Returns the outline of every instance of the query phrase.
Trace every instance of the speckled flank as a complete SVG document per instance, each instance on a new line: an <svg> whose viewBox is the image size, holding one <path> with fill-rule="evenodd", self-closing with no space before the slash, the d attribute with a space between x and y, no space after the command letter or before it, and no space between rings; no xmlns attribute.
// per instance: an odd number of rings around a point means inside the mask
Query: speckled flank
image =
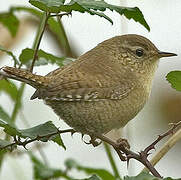
<svg viewBox="0 0 181 180"><path fill-rule="evenodd" d="M128 119L130 120L141 110L145 103L148 97L146 90L140 92L140 89L137 89L126 98L124 98L120 100L105 100L95 101L87 102L89 101L69 102L64 102L66 101L60 103L60 101L46 101L47 104L51 106L54 110L56 114L57 114L68 124L72 127L76 128L75 129L84 133L89 132L89 134L93 132L100 133L105 133L111 130L111 129L118 128L122 127L127 123Z"/></svg>

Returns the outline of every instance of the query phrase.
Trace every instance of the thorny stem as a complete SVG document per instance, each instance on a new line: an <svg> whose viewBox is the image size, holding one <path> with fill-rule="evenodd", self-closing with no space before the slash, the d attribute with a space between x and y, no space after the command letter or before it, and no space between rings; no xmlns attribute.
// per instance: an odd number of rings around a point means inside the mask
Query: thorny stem
<svg viewBox="0 0 181 180"><path fill-rule="evenodd" d="M157 177L162 178L160 174L158 172L150 162L148 159L147 159L150 153L149 152L153 149L155 149L155 145L165 137L171 134L173 134L175 130L181 124L181 120L180 122L173 124L173 127L163 134L158 136L158 138L152 143L142 151L140 153L136 153L132 152L129 148L125 147L124 145L118 144L106 137L102 135L96 137L107 143L113 146L113 147L117 153L119 157L122 161L127 161L129 164L129 160L131 159L135 159L142 163L153 175ZM177 133L175 133L178 136L176 137L180 137L181 132L180 131Z"/></svg>
<svg viewBox="0 0 181 180"><path fill-rule="evenodd" d="M48 165L48 161L46 156L41 146L37 143L36 145L36 149L40 152L39 153L41 156L45 164ZM22 119L24 124L25 124L26 127L30 127L30 126L22 111L20 111L21 119Z"/></svg>
<svg viewBox="0 0 181 180"><path fill-rule="evenodd" d="M0 148L0 150L5 149L10 147L11 149L14 145L23 146L26 150L26 145L35 141L41 141L41 139L45 138L49 139L53 136L59 134L68 133L70 132L72 134L76 132L74 129L67 129L65 130L57 130L57 132L47 135L42 136L38 136L35 138L23 141L20 140L20 137L16 138L18 137L14 137L14 142L11 142L13 143L6 145L8 146L2 146L4 147Z"/></svg>
<svg viewBox="0 0 181 180"><path fill-rule="evenodd" d="M130 150L129 146L125 143L121 143L124 141L120 141L120 143L112 141L112 140L103 135L95 135L94 137L99 139L107 143L113 147L117 153L119 157L122 161L127 161L128 164L130 159L135 159L142 163L153 175L157 177L162 178L161 176L151 163L149 161L147 158L148 158L150 150L154 149L156 144L165 137L173 133L176 128L181 124L181 120L179 123L175 124L174 124L172 128L162 135L161 135L150 145L142 151L138 153L136 153ZM14 138L14 142L10 144L1 148L0 149L1 150L10 147L12 148L15 145L24 146L22 147L26 148L26 145L30 143L35 141L39 141L44 138L50 139L53 136L59 134L65 133L69 133L74 134L76 131L74 129L58 130L57 128L57 132L48 135L40 136L39 136L33 139L26 140L22 142L19 136L18 140L15 136Z"/></svg>
<svg viewBox="0 0 181 180"><path fill-rule="evenodd" d="M163 134L158 136L158 138L146 148L145 148L144 152L146 153L144 154L148 154L149 151L153 149L155 149L155 145L165 137L169 135L174 133L174 131L181 123L181 121L180 121L177 123L173 124L173 127Z"/></svg>
<svg viewBox="0 0 181 180"><path fill-rule="evenodd" d="M142 152L138 154L136 153L135 153L124 146L123 145L119 145L105 136L103 135L99 135L101 136L97 136L98 138L107 143L113 146L113 147L117 153L121 160L125 161L126 159L128 163L130 159L135 159L137 160L146 166L154 176L161 178L162 178L160 174L158 172L151 164L147 159L147 157ZM126 155L125 159L122 158L124 158L123 153Z"/></svg>
<svg viewBox="0 0 181 180"><path fill-rule="evenodd" d="M155 166L162 157L181 139L181 127L178 131L173 134L163 146L155 155L151 160L152 161L150 161L153 166ZM146 168L145 168L141 171L150 171ZM177 123L176 125L176 127L178 123L178 126L181 122L181 121ZM174 127L173 125L173 128L168 131L172 131ZM167 133L166 131L165 135Z"/></svg>

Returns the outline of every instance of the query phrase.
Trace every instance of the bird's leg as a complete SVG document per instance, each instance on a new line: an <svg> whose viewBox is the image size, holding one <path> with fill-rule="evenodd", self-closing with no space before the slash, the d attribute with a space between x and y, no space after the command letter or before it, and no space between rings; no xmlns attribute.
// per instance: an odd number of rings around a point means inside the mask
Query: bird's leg
<svg viewBox="0 0 181 180"><path fill-rule="evenodd" d="M90 136L91 140L90 138L89 144L90 143L95 147L101 144L103 142L101 141L99 142L95 140L98 139L94 136Z"/></svg>
<svg viewBox="0 0 181 180"><path fill-rule="evenodd" d="M119 156L119 158L123 161L129 161L129 158L127 157L128 153L126 152L130 152L130 146L127 140L125 139L121 139L123 138L118 139L116 142L107 137L103 135L96 135L96 138L100 139L100 140L105 142L112 146L115 150Z"/></svg>

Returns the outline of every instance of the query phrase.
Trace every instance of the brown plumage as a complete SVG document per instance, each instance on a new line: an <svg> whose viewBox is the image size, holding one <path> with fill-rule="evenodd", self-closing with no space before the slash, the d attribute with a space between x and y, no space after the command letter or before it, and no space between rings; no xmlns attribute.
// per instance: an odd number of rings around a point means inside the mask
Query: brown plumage
<svg viewBox="0 0 181 180"><path fill-rule="evenodd" d="M91 50L81 56L74 62L65 66L65 67L56 69L45 76L41 76L33 74L25 70L8 67L3 67L1 72L4 76L27 83L37 89L30 99L40 98L44 100L49 106L53 108L56 114L65 121L65 122L76 130L90 135L106 133L115 128L120 128L127 124L127 122L135 117L138 112L142 109L148 98L151 90L151 86L155 71L160 57L175 56L175 54L171 53L160 52L148 39L138 35L129 35L126 35L114 37L103 42Z"/></svg>

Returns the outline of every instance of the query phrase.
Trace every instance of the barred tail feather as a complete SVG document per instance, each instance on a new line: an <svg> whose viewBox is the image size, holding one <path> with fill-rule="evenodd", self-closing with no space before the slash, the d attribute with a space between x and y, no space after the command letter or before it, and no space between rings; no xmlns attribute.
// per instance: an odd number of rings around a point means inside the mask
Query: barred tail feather
<svg viewBox="0 0 181 180"><path fill-rule="evenodd" d="M34 74L33 74L30 72L26 70L20 69L19 69L12 67L4 66L6 67L1 68L0 75L4 76L8 78L17 80L28 84L37 89L38 88L43 87L41 86L46 86L47 82L46 84L46 80L47 78L46 77Z"/></svg>

